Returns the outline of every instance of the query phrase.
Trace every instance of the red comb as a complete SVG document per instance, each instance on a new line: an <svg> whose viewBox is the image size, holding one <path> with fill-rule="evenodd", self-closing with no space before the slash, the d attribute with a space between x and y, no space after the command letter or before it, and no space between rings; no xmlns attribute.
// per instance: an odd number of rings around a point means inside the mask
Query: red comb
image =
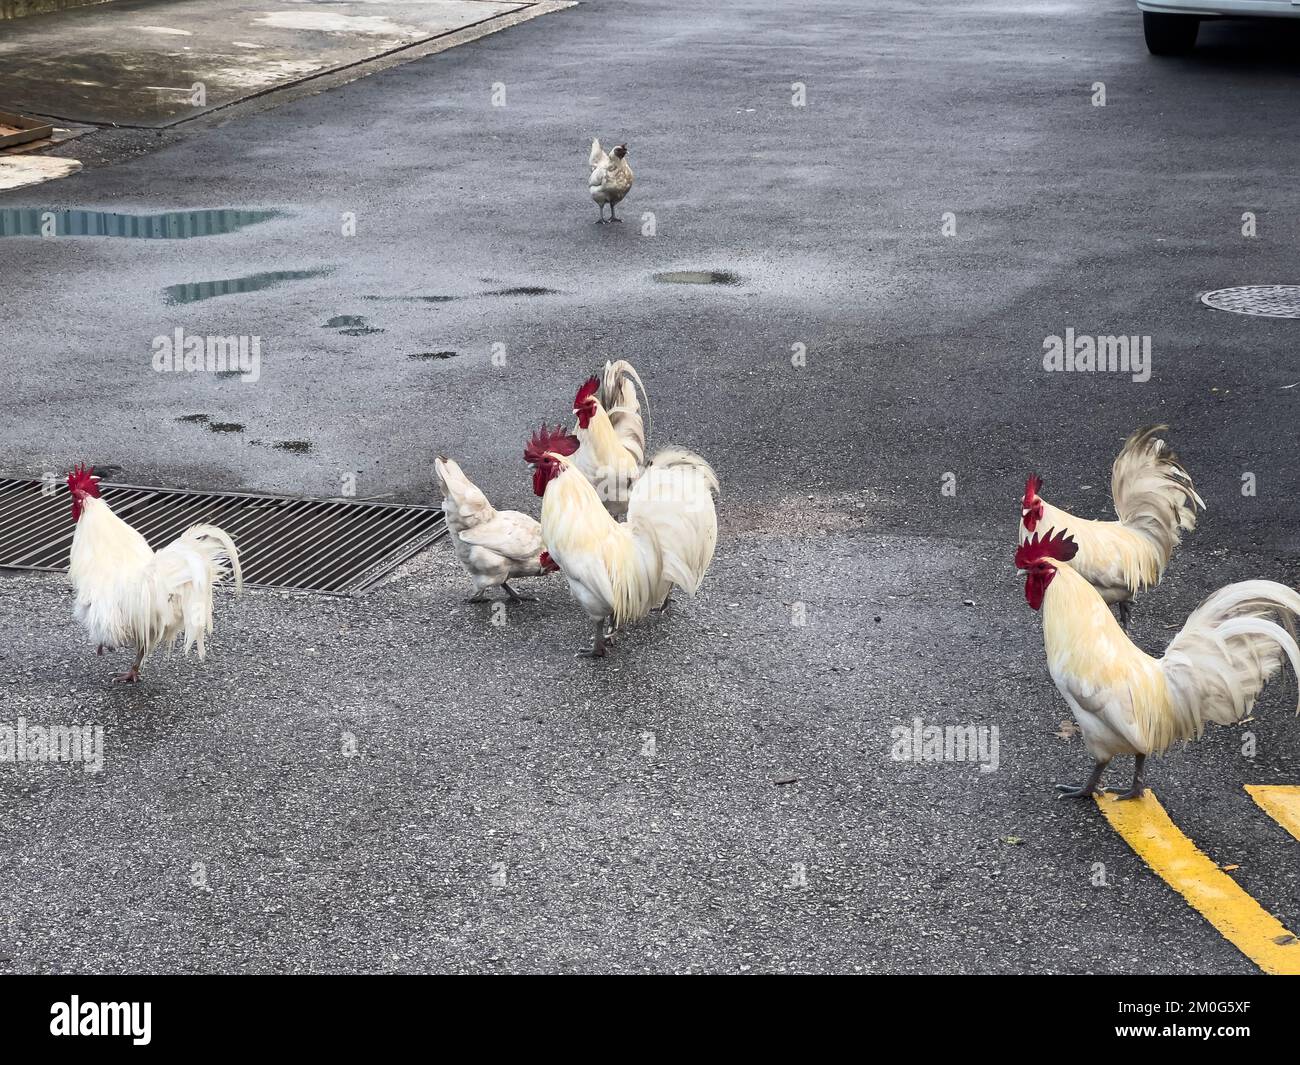
<svg viewBox="0 0 1300 1065"><path fill-rule="evenodd" d="M580 406L588 399L592 397L597 393L600 384L599 379L595 376L591 376L580 388L575 396L574 405L575 409Z"/></svg>
<svg viewBox="0 0 1300 1065"><path fill-rule="evenodd" d="M1028 478L1026 484L1025 494L1022 502L1022 506L1027 509L1032 505L1042 486L1042 479L1036 474L1031 474Z"/></svg>
<svg viewBox="0 0 1300 1065"><path fill-rule="evenodd" d="M1026 569L1034 563L1045 558L1068 562L1077 554L1078 546L1065 529L1057 533L1050 529L1045 536L1034 535L1019 546L1015 556L1016 569Z"/></svg>
<svg viewBox="0 0 1300 1065"><path fill-rule="evenodd" d="M538 466L546 453L552 452L565 456L572 455L579 449L580 443L577 437L566 432L563 426L557 425L552 429L544 425L534 434L524 451L525 461L531 465Z"/></svg>
<svg viewBox="0 0 1300 1065"><path fill-rule="evenodd" d="M67 477L67 484L70 492L83 492L97 499L100 495L98 485L99 479L94 473L93 467L89 467L79 463Z"/></svg>

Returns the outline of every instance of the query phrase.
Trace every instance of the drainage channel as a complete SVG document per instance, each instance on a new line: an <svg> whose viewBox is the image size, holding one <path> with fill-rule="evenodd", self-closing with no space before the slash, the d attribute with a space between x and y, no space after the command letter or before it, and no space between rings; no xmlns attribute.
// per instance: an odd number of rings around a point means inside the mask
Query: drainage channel
<svg viewBox="0 0 1300 1065"><path fill-rule="evenodd" d="M299 590L339 595L357 595L368 589L408 558L446 534L441 507L336 499L295 498L232 492L203 492L102 482L101 497L157 550L198 522L217 525L231 535L239 550L246 583L253 587ZM64 485L51 486L39 480L0 478L0 569L66 572L74 528L70 499Z"/></svg>

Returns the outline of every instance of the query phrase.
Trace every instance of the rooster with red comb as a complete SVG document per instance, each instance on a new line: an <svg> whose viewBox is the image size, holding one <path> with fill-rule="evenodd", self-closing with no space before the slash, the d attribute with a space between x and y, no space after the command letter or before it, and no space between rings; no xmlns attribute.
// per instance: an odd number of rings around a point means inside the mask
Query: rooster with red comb
<svg viewBox="0 0 1300 1065"><path fill-rule="evenodd" d="M1089 582L1108 604L1115 605L1123 628L1127 631L1133 595L1158 583L1180 538L1180 531L1195 528L1197 508L1205 507L1180 459L1160 436L1168 427L1159 425L1137 430L1128 438L1112 466L1111 491L1118 520L1085 520L1051 505L1041 498L1042 480L1037 474L1029 476L1021 506L1020 543L1028 540L1037 530L1051 528L1069 533L1078 548L1072 563L1076 572Z"/></svg>
<svg viewBox="0 0 1300 1065"><path fill-rule="evenodd" d="M1137 648L1118 625L1101 594L1072 567L1080 549L1064 531L1047 530L1046 535L1035 533L1016 550L1015 565L1026 573L1025 596L1030 607L1041 612L1048 671L1080 727L1086 748L1095 760L1093 771L1082 785L1057 785L1061 798L1097 795L1103 771L1117 755L1134 755L1133 785L1117 795L1122 799L1139 799L1144 791L1142 775L1146 757L1166 751L1173 743L1200 737L1207 721L1226 725L1247 717L1266 682L1280 670L1284 657L1300 676L1300 647L1296 642L1296 621L1300 614L1300 593L1267 579L1230 584L1211 595L1195 610L1158 660Z"/></svg>
<svg viewBox="0 0 1300 1065"><path fill-rule="evenodd" d="M238 553L232 540L221 528L198 524L155 553L143 536L115 514L100 494L99 481L92 469L79 465L67 478L75 527L71 546L69 576L76 595L75 613L99 649L133 647L137 654L130 669L114 679L128 683L138 682L143 661L158 647L169 649L182 634L186 654L194 647L200 659L205 657L207 635L212 631L214 587L232 574L237 592L242 588L242 577Z"/></svg>
<svg viewBox="0 0 1300 1065"><path fill-rule="evenodd" d="M545 548L567 580L572 594L594 625L592 649L579 652L581 656L598 658L606 655L609 630L641 618L662 605L675 585L694 596L712 559L718 535L713 497L719 485L711 467L701 456L681 449L664 449L657 453L628 496L627 520L619 523L608 513L594 487L571 460L581 445L575 436L543 427L525 448L525 459L534 469L534 491L542 497L541 524Z"/></svg>
<svg viewBox="0 0 1300 1065"><path fill-rule="evenodd" d="M645 470L647 431L642 419L638 392L645 397L644 387L636 370L626 360L606 361L603 373L587 380L576 393L573 409L577 422L572 431L581 444L572 462L592 483L609 513L618 521L625 517L632 487Z"/></svg>

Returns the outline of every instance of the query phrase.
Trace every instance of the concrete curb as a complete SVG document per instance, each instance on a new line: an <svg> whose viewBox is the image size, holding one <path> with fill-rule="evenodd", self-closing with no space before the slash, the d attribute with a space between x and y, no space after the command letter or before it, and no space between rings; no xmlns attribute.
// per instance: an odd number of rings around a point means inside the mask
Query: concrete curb
<svg viewBox="0 0 1300 1065"><path fill-rule="evenodd" d="M136 127L124 126L119 128L170 129L184 125L199 124L221 114L223 122L234 109L253 113L354 81L366 76L465 44L541 16L577 6L580 0L541 0L527 8L492 17L441 35L374 55L358 61L266 89L161 126L153 127Z"/></svg>

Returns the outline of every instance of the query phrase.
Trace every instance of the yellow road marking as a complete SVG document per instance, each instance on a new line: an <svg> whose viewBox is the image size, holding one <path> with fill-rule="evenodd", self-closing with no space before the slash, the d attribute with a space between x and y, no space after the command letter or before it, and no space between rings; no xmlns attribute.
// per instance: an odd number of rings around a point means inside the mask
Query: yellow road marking
<svg viewBox="0 0 1300 1065"><path fill-rule="evenodd" d="M1300 840L1300 787L1293 786L1245 785L1245 789L1256 803L1294 837Z"/></svg>
<svg viewBox="0 0 1300 1065"><path fill-rule="evenodd" d="M1263 908L1174 825L1150 789L1140 800L1120 801L1098 796L1097 803L1108 821L1138 855L1212 925L1265 973L1280 975L1300 975L1300 941Z"/></svg>

